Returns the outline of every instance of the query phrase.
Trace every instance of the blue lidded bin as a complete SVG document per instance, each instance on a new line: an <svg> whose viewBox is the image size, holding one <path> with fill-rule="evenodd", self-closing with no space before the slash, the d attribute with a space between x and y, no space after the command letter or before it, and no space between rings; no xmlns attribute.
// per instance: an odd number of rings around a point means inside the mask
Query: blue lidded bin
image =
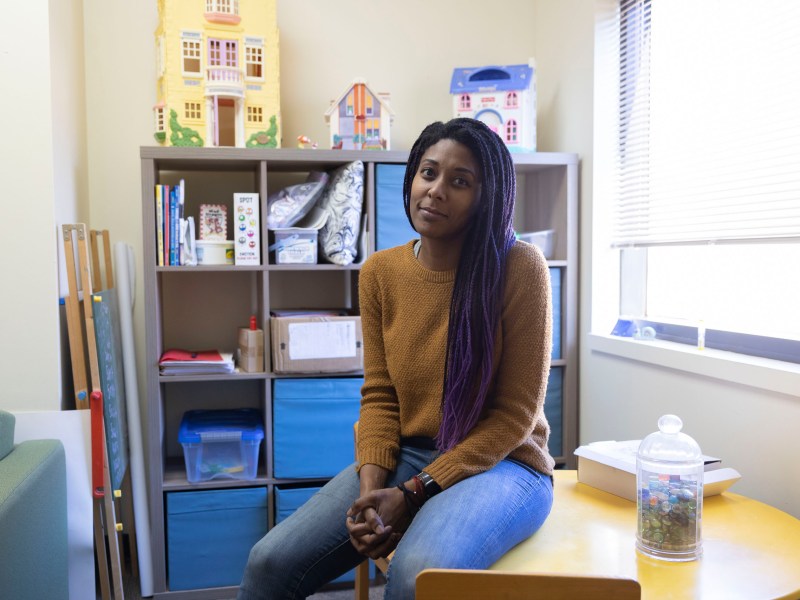
<svg viewBox="0 0 800 600"><path fill-rule="evenodd" d="M256 477L259 447L264 437L264 427L260 412L255 409L228 409L226 410L193 410L185 412L180 425L178 438L183 448L188 482L193 483L217 479L232 479L251 480Z"/></svg>

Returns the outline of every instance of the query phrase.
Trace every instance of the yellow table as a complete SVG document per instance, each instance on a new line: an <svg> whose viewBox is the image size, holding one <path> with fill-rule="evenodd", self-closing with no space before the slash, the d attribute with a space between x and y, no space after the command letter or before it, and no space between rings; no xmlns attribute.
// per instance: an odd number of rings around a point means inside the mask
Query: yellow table
<svg viewBox="0 0 800 600"><path fill-rule="evenodd" d="M653 559L635 551L637 504L577 482L577 471L557 471L555 475L555 496L553 510L542 528L534 535L511 550L490 568L495 570L526 571L628 577L640 582L643 599L699 599L703 598L756 600L765 599L800 600L800 520L768 505L731 492L704 499L702 522L703 555L696 561L677 563Z"/></svg>

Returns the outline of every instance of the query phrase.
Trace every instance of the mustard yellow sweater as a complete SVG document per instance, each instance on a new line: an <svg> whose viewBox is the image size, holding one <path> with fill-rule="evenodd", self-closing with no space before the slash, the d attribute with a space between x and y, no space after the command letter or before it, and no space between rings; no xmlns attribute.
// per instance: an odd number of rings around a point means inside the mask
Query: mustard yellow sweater
<svg viewBox="0 0 800 600"><path fill-rule="evenodd" d="M359 278L359 294L364 342L365 383L362 389L358 450L359 464L375 464L394 471L401 437L421 436L435 438L440 425L448 321L455 271L430 271L416 260L412 242L373 254L363 266ZM487 404L479 421L466 438L448 452L439 456L425 469L444 489L471 475L486 471L507 456L526 464L543 473L551 474L555 462L546 449L550 430L543 409L550 364L552 316L549 270L541 252L532 245L517 241L508 257L503 310Z"/></svg>

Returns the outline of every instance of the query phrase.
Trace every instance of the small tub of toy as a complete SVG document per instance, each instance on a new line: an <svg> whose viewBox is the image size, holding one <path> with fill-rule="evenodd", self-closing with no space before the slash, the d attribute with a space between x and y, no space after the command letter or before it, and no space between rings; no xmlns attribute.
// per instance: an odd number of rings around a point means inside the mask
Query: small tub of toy
<svg viewBox="0 0 800 600"><path fill-rule="evenodd" d="M234 265L234 240L196 240L197 265Z"/></svg>

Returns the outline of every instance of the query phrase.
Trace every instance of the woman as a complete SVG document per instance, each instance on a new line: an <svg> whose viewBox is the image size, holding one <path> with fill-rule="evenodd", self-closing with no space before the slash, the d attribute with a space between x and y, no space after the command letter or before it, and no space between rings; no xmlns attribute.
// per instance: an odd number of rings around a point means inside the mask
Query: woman
<svg viewBox="0 0 800 600"><path fill-rule="evenodd" d="M368 557L382 557L396 549L387 578L385 599L413 599L416 575L424 568L485 568L540 527L552 508L552 459L547 450L549 427L542 411L549 369L552 320L548 268L542 255L535 247L516 241L512 228L516 182L512 160L502 140L483 123L466 118L428 125L410 150L403 191L406 214L421 239L374 254L364 263L358 283L365 353L365 371L358 441L358 462L335 477L291 517L270 531L252 550L238 598L303 598Z"/></svg>

